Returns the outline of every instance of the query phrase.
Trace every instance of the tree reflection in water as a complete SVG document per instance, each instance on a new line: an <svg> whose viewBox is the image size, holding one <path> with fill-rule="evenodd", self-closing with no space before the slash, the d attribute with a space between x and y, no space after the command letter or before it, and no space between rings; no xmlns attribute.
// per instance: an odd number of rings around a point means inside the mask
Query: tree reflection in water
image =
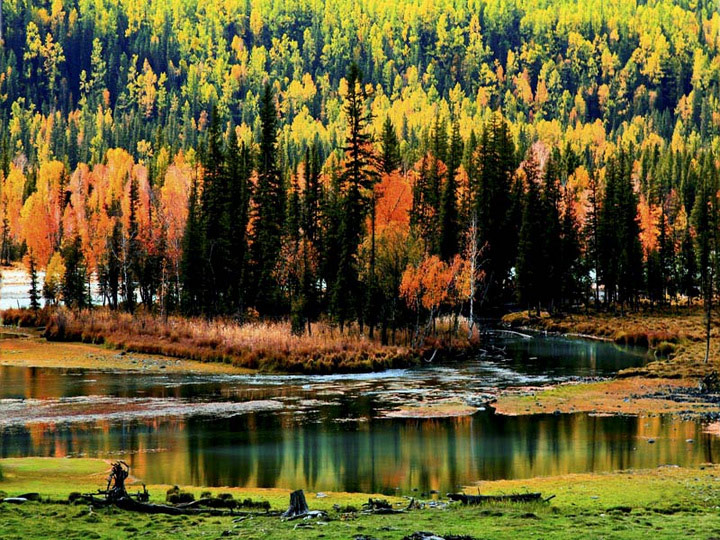
<svg viewBox="0 0 720 540"><path fill-rule="evenodd" d="M445 491L480 480L516 478L583 472L652 467L667 464L688 465L714 461L718 441L702 432L702 426L694 422L670 418L602 417L580 414L505 417L485 411L467 418L434 420L373 419L359 422L335 422L332 417L298 419L293 414L256 413L224 418L204 418L137 420L115 424L68 424L5 428L0 434L0 456L42 456L127 456L135 476L152 483L277 487L327 491L408 492L413 488Z"/></svg>

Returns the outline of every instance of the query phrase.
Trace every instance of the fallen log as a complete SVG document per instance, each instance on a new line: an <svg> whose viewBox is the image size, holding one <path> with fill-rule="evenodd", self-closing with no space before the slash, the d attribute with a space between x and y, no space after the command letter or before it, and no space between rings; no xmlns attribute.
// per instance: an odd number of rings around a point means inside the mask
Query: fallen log
<svg viewBox="0 0 720 540"><path fill-rule="evenodd" d="M153 514L180 515L196 515L200 514L214 516L224 516L235 515L231 510L229 511L205 508L183 508L159 504L143 503L137 501L129 497L125 497L115 501L115 505L119 508L130 511L134 511L142 513Z"/></svg>
<svg viewBox="0 0 720 540"><path fill-rule="evenodd" d="M510 494L508 495L471 495L460 493L448 493L447 496L451 500L460 502L464 505L475 505L493 502L536 502L543 501L541 493Z"/></svg>

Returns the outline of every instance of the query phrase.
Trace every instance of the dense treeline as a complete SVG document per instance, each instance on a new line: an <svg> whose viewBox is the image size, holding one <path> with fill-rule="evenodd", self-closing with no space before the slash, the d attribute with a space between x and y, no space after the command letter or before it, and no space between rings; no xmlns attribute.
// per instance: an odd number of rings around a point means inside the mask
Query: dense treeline
<svg viewBox="0 0 720 540"><path fill-rule="evenodd" d="M718 279L716 269L720 61L720 20L711 3L659 0L638 5L622 1L577 4L571 1L353 2L205 2L200 0L35 2L5 1L0 69L0 166L2 173L0 256L5 263L25 257L32 276L44 269L42 293L46 300L83 308L91 302L90 281L99 283L101 301L114 309L145 309L205 316L290 317L295 332L312 331L312 321L328 316L342 327L354 322L389 341L394 329L412 327L417 341L429 331L438 313L464 315L509 304L553 311L592 301L634 309L641 299L658 302L704 295L709 305ZM33 278L33 306L41 289Z"/></svg>

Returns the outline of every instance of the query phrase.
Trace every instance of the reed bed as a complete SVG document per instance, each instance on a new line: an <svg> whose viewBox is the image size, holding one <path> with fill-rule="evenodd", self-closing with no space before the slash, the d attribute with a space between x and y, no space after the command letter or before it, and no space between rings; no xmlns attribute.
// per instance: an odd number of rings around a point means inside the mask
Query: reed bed
<svg viewBox="0 0 720 540"><path fill-rule="evenodd" d="M321 322L313 325L312 335L292 335L289 322L257 322L240 324L233 320L192 318L173 316L166 318L143 312L130 314L101 309L73 311L62 308L45 309L36 312L12 309L2 312L3 325L44 327L43 336L52 341L76 341L99 344L121 350L147 354L155 354L207 362L223 362L238 367L273 372L317 374L366 372L411 366L421 361L422 356L430 356L435 349L441 350L440 357L451 353L456 354L468 349L469 341L458 338L429 338L421 348L413 349L405 346L382 345L378 339L371 339L356 326L342 333L335 326Z"/></svg>

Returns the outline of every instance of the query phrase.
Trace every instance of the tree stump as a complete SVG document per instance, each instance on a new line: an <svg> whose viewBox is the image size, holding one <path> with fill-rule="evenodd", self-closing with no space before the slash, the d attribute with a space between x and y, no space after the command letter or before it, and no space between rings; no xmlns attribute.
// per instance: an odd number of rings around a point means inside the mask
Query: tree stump
<svg viewBox="0 0 720 540"><path fill-rule="evenodd" d="M125 486L125 481L129 476L129 466L123 461L117 461L112 466L111 472L108 478L108 484L106 490L106 496L109 501L115 501L124 498L128 496Z"/></svg>
<svg viewBox="0 0 720 540"><path fill-rule="evenodd" d="M281 516L284 518L294 518L306 515L309 513L309 508L303 490L296 490L290 494L290 505L287 511Z"/></svg>

